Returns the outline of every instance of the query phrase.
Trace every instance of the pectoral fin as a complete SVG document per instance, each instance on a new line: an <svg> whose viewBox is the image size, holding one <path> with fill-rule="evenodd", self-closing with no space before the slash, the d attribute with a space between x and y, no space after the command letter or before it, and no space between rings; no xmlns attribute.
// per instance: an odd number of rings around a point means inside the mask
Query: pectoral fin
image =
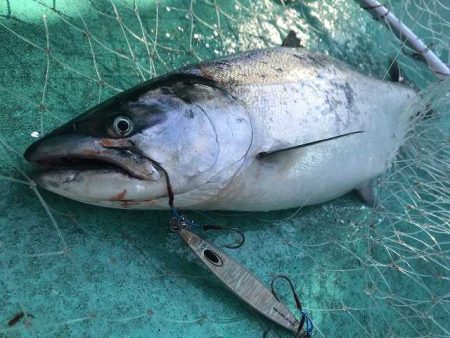
<svg viewBox="0 0 450 338"><path fill-rule="evenodd" d="M363 131L354 131L356 132L351 132L334 136L322 139L309 142L293 146L264 152L260 152L257 156L258 160L259 159L265 158L271 155L277 154L284 151L287 151L300 148L305 147L324 142L334 140L339 138L348 136L361 133L365 132Z"/></svg>

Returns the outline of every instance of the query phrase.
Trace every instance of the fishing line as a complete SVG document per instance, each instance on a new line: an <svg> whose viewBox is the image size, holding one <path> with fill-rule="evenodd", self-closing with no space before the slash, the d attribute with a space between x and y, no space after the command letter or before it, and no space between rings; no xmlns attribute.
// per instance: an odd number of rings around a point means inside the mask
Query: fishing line
<svg viewBox="0 0 450 338"><path fill-rule="evenodd" d="M200 229L205 231L212 230L228 230L233 232L239 236L239 240L235 241L235 243L231 243L222 245L224 247L231 249L236 249L242 246L245 242L245 235L238 229L234 227L230 228L225 227L215 224L200 224L179 214L174 204L174 195L171 183L170 178L167 172L161 165L161 164L147 157L146 157L155 167L163 172L166 179L166 184L169 202L168 202L171 212L172 217L170 223L172 227L181 222L184 226L188 226L191 228Z"/></svg>

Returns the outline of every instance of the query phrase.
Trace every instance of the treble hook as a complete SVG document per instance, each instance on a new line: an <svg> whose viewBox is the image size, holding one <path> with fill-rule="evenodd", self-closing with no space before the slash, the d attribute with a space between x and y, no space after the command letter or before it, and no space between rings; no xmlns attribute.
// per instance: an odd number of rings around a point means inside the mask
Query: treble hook
<svg viewBox="0 0 450 338"><path fill-rule="evenodd" d="M210 230L229 230L235 232L240 238L241 239L233 243L223 245L221 246L231 249L236 249L242 246L245 242L245 236L243 232L242 232L238 229L233 227L231 228L224 227L219 225L211 224L206 224L202 226L203 230L207 231Z"/></svg>
<svg viewBox="0 0 450 338"><path fill-rule="evenodd" d="M229 230L234 232L241 238L234 243L226 244L222 245L223 247L231 249L236 249L242 246L245 242L245 236L239 229L235 228L229 228L218 225L212 224L207 224L201 225L183 215L179 215L174 207L172 210L172 217L170 221L170 227L171 231L177 232L182 228L199 228L205 231L212 230Z"/></svg>
<svg viewBox="0 0 450 338"><path fill-rule="evenodd" d="M295 337L300 337L300 333L304 325L306 324L305 330L307 337L311 337L314 331L314 326L312 321L307 314L303 309L300 299L295 289L291 280L287 276L283 275L276 275L271 282L271 289L272 293L277 300L281 302L281 301L275 291L274 282L278 279L284 279L288 282L290 287L293 294L297 309L299 310L302 316L300 320L300 323Z"/></svg>

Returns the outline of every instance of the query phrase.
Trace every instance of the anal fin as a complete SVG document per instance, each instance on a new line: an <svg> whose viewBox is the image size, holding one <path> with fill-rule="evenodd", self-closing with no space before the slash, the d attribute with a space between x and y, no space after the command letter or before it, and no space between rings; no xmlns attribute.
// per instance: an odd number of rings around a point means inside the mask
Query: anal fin
<svg viewBox="0 0 450 338"><path fill-rule="evenodd" d="M356 191L363 202L365 203L369 206L373 208L379 206L379 203L375 194L373 181L371 181L367 183L357 188L356 187Z"/></svg>

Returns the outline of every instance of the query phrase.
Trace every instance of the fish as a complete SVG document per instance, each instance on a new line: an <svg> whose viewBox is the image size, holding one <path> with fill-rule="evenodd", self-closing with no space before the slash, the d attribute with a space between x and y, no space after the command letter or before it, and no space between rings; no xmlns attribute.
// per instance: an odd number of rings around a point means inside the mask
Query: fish
<svg viewBox="0 0 450 338"><path fill-rule="evenodd" d="M34 178L40 187L73 200L105 207L128 209L168 209L171 191L178 208L204 210L266 211L312 205L332 200L356 189L367 203L376 205L373 181L385 172L395 158L408 130L414 113L410 106L419 91L404 84L380 79L364 74L343 62L323 54L292 46L282 46L249 51L185 67L142 83L106 100L46 135L28 147L24 155L27 161L41 169Z"/></svg>

